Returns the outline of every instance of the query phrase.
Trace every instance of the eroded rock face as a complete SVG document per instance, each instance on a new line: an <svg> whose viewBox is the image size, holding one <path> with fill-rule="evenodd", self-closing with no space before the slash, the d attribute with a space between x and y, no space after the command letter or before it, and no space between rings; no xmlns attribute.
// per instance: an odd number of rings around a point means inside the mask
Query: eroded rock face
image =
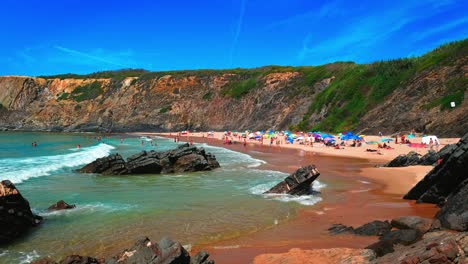
<svg viewBox="0 0 468 264"><path fill-rule="evenodd" d="M375 263L399 263L403 264L436 263L452 264L457 263L461 264L466 262L468 254L468 237L466 233L458 233L443 231L425 233L421 240L415 243L410 246L396 245L394 253L390 252L384 256L377 259Z"/></svg>
<svg viewBox="0 0 468 264"><path fill-rule="evenodd" d="M3 180L0 184L0 244L2 244L10 242L27 232L30 228L38 226L42 222L42 217L39 216L32 213L29 203L20 193L16 188L15 185L8 180Z"/></svg>
<svg viewBox="0 0 468 264"><path fill-rule="evenodd" d="M359 227L354 230L354 233L358 235L373 236L381 236L387 233L391 230L392 226L391 225L388 221L382 221L376 220L369 223L367 223Z"/></svg>
<svg viewBox="0 0 468 264"><path fill-rule="evenodd" d="M302 167L297 170L293 173L287 177L281 182L266 192L264 194L271 194L275 193L280 194L303 195L311 194L311 185L314 180L317 179L320 174L315 165L310 165L308 166Z"/></svg>
<svg viewBox="0 0 468 264"><path fill-rule="evenodd" d="M204 148L199 148L186 144L182 144L175 149L163 152L149 151L144 151L128 157L126 162L119 154L113 154L103 158L98 159L78 170L84 173L99 173L105 175L145 174L173 173L180 172L184 172L205 171L214 169L220 167L214 155L205 152Z"/></svg>
<svg viewBox="0 0 468 264"><path fill-rule="evenodd" d="M415 186L403 197L406 199L413 199L419 202L435 203L443 205L442 210L436 215L444 227L462 231L466 231L468 227L468 205L467 201L468 187L468 132L455 146L448 150L441 163L432 170Z"/></svg>

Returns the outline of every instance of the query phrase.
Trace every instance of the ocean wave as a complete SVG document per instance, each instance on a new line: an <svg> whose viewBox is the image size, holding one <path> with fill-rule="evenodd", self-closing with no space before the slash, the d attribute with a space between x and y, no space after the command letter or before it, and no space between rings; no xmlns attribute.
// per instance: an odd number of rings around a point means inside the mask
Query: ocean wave
<svg viewBox="0 0 468 264"><path fill-rule="evenodd" d="M200 143L202 144L196 144L206 149L207 151L219 156L221 162L224 160L228 160L229 163L225 165L234 165L243 164L247 163L247 167L250 168L258 167L259 166L266 163L265 161L258 159L254 158L251 156L247 154L231 150L221 147L212 146L205 143Z"/></svg>
<svg viewBox="0 0 468 264"><path fill-rule="evenodd" d="M78 214L91 214L97 212L105 212L107 213L123 211L127 211L137 207L137 205L124 204L116 203L102 203L99 202L95 203L85 204L79 205L81 204L76 204L76 208L63 210L53 211L41 210L33 209L34 213L47 218L56 217L67 215Z"/></svg>
<svg viewBox="0 0 468 264"><path fill-rule="evenodd" d="M283 202L296 202L301 204L310 206L322 201L322 198L316 195L306 195L298 196L286 194L263 194L278 183L276 182L268 182L270 183L265 183L257 185L251 188L250 187L250 192L255 195L262 195L264 198L271 199ZM326 187L326 184L322 183L319 181L314 181L312 185L312 190L317 191Z"/></svg>
<svg viewBox="0 0 468 264"><path fill-rule="evenodd" d="M61 155L45 156L21 158L0 159L0 170L2 173L2 178L8 179L14 183L20 183L31 178L51 175L51 173L65 168L71 168L89 163L99 158L109 155L111 151L115 147L101 142L99 145L83 148L79 151L75 151L71 153Z"/></svg>

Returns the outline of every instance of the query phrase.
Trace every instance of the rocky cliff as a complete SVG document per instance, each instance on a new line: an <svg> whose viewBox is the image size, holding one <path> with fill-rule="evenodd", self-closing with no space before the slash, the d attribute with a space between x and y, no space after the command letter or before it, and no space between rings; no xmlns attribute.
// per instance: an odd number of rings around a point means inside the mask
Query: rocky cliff
<svg viewBox="0 0 468 264"><path fill-rule="evenodd" d="M468 72L468 39L443 46L421 57L369 64L339 63L310 67L281 67L273 66L247 70L239 69L210 71L206 70L167 72L123 71L86 75L71 75L36 77L0 76L0 128L9 129L66 131L162 131L188 129L195 130L255 129L317 129L333 131L351 130L367 133L385 132L389 133L415 129L420 132L435 133L441 136L460 136L468 130L467 82ZM451 109L449 105L453 100L457 107Z"/></svg>

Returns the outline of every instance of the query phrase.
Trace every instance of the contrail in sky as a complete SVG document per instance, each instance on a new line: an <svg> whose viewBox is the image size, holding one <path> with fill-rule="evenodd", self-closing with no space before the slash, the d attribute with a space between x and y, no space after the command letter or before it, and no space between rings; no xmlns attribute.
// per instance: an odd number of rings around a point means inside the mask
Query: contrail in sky
<svg viewBox="0 0 468 264"><path fill-rule="evenodd" d="M248 0L242 0L241 5L240 15L238 21L236 30L234 38L231 49L230 56L230 66L232 66L233 58L237 44L240 33L241 27L242 27L243 19L245 11L246 1Z"/></svg>

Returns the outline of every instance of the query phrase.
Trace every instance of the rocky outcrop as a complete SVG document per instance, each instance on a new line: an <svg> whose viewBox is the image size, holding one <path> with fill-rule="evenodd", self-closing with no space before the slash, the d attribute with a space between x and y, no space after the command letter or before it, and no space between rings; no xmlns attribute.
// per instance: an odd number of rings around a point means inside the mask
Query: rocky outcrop
<svg viewBox="0 0 468 264"><path fill-rule="evenodd" d="M468 236L464 233L456 233L444 231L426 233L421 240L409 246L397 245L394 249L394 253L390 252L384 256L377 259L375 263L380 264L389 263L412 264L440 263L449 264L461 264L466 263L468 254Z"/></svg>
<svg viewBox="0 0 468 264"><path fill-rule="evenodd" d="M414 165L418 165L420 161L420 157L421 155L413 151L412 151L405 155L400 155L398 156L388 163L383 166L386 167L402 167Z"/></svg>
<svg viewBox="0 0 468 264"><path fill-rule="evenodd" d="M363 236L381 236L389 232L392 228L391 224L387 221L382 221L377 220L370 222L358 227L355 230L353 227L340 224L335 224L331 226L328 230L330 233L335 235L338 234L348 233Z"/></svg>
<svg viewBox="0 0 468 264"><path fill-rule="evenodd" d="M84 173L99 173L105 175L143 174L150 174L169 173L184 172L205 171L214 169L220 167L214 155L205 152L204 148L199 148L186 144L182 144L175 149L163 152L149 151L143 151L137 154L128 157L126 162L119 154L112 154L106 157L98 159L91 163L86 165L77 171Z"/></svg>
<svg viewBox="0 0 468 264"><path fill-rule="evenodd" d="M15 185L8 180L3 180L0 184L0 244L4 244L12 241L29 231L33 227L39 226L43 218L32 213L29 203L20 193L16 188Z"/></svg>
<svg viewBox="0 0 468 264"><path fill-rule="evenodd" d="M388 163L383 166L386 167L402 167L418 165L437 165L437 161L440 159L442 160L445 158L455 149L456 145L454 144L450 144L445 146L438 152L434 151L435 150L430 150L423 156L416 152L412 151L405 155L400 155L396 157Z"/></svg>
<svg viewBox="0 0 468 264"><path fill-rule="evenodd" d="M394 227L400 229L412 229L417 231L418 233L423 234L427 232L432 228L434 227L434 220L432 219L415 216L403 216L393 219L392 218L391 225Z"/></svg>
<svg viewBox="0 0 468 264"><path fill-rule="evenodd" d="M468 224L468 204L466 200L468 189L468 132L446 156L444 159L404 196L405 199L413 199L419 202L434 203L443 205L442 209L437 216L444 227L459 230L467 230Z"/></svg>
<svg viewBox="0 0 468 264"><path fill-rule="evenodd" d="M147 264L214 264L215 262L209 259L209 255L206 251L202 251L191 257L181 244L168 238L163 238L157 243L152 242L149 238L144 237L137 240L135 244L131 248L123 250L122 252L115 256L108 259L101 259L85 256L74 255L68 256L59 262L56 262L49 258L40 259L32 262L32 264L73 264L77 263L84 264Z"/></svg>
<svg viewBox="0 0 468 264"><path fill-rule="evenodd" d="M372 250L364 249L337 248L325 249L303 250L296 248L294 248L285 253L269 254L263 254L256 256L253 262L255 264L276 264L280 263L295 264L324 264L347 263L370 263L375 260L376 256Z"/></svg>
<svg viewBox="0 0 468 264"><path fill-rule="evenodd" d="M440 221L443 227L459 231L468 231L468 180L466 180L460 184L459 188L450 194L445 204L437 214L436 216Z"/></svg>
<svg viewBox="0 0 468 264"><path fill-rule="evenodd" d="M59 201L49 207L48 210L51 211L63 210L76 208L76 205L71 205L62 200Z"/></svg>
<svg viewBox="0 0 468 264"><path fill-rule="evenodd" d="M263 194L281 194L302 195L306 195L311 193L311 185L314 180L317 179L320 174L315 165L311 165L302 167L297 170L293 173L287 177L281 182Z"/></svg>

